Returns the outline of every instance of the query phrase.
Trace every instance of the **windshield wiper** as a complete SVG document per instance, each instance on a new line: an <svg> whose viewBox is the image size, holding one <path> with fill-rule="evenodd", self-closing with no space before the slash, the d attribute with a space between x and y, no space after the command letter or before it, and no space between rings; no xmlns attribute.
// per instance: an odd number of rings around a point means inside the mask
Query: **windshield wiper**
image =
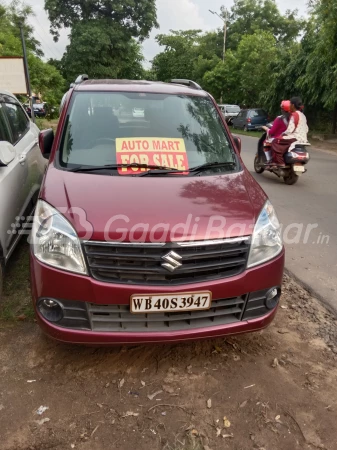
<svg viewBox="0 0 337 450"><path fill-rule="evenodd" d="M215 161L213 162L208 162L204 164L190 168L190 169L187 170L190 172L197 172L207 170L212 168L223 167L228 167L235 168L237 164L234 161L230 162L219 162Z"/></svg>
<svg viewBox="0 0 337 450"><path fill-rule="evenodd" d="M189 175L187 174L195 173L218 167L226 167L235 168L237 163L233 162L210 162L204 164L183 170L179 170L177 169L171 170L167 168L163 170L150 170L139 175L138 176L158 175L175 174L183 173Z"/></svg>
<svg viewBox="0 0 337 450"><path fill-rule="evenodd" d="M121 168L135 168L139 169L139 168L159 170L164 171L165 174L167 172L165 171L174 172L178 171L177 169L169 167L153 165L144 164L136 163L132 163L128 164L116 164L100 166L79 166L69 170L71 172L83 172L100 171L112 169L115 170Z"/></svg>

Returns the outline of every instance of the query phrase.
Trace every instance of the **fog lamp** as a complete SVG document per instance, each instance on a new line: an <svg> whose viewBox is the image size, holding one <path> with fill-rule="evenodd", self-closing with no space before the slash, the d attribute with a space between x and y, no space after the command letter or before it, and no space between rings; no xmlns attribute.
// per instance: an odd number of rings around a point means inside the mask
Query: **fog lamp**
<svg viewBox="0 0 337 450"><path fill-rule="evenodd" d="M53 299L45 298L39 301L37 306L40 313L45 319L51 322L59 322L63 317L63 308L61 303Z"/></svg>
<svg viewBox="0 0 337 450"><path fill-rule="evenodd" d="M265 304L268 309L274 309L277 305L279 301L281 293L281 290L282 289L274 287L276 288L273 288L269 291L268 292L266 296Z"/></svg>

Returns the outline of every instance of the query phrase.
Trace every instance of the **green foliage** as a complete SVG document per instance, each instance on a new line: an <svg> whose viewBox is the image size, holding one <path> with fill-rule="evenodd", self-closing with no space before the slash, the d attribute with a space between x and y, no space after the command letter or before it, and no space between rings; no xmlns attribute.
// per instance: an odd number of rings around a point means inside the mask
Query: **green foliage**
<svg viewBox="0 0 337 450"><path fill-rule="evenodd" d="M276 4L275 0L235 0L229 16L228 37L228 47L234 49L238 48L240 42L243 36L254 34L258 30L264 31L272 34L277 42L288 44L297 38L304 25L304 21L297 18L297 11L287 11L284 16L280 12Z"/></svg>
<svg viewBox="0 0 337 450"><path fill-rule="evenodd" d="M27 22L27 18L33 15L32 7L23 3L18 0L13 0L8 6L0 4L0 54L3 56L9 56L12 52L16 55L21 51L20 30L19 25L22 24L26 42L26 48L36 55L42 57L43 53L40 47L40 43L34 38L34 30Z"/></svg>
<svg viewBox="0 0 337 450"><path fill-rule="evenodd" d="M59 105L61 99L64 93L65 87L65 82L59 71L53 66L44 62L39 58L31 54L28 57L28 61L30 73L31 84L34 92L40 93L44 101L51 105Z"/></svg>
<svg viewBox="0 0 337 450"><path fill-rule="evenodd" d="M142 39L147 38L151 30L154 26L158 26L156 18L156 7L155 0L52 0L45 0L45 10L47 11L51 24L51 32L57 42L60 28L65 27L72 27L82 21L86 22L90 20L107 21L111 24L118 25L123 28L124 35L128 40L132 37Z"/></svg>
<svg viewBox="0 0 337 450"><path fill-rule="evenodd" d="M276 56L276 40L270 32L258 30L252 35L247 35L243 37L238 47L236 54L237 64L237 74L239 82L239 90L242 103L248 106L255 105L259 103L261 95L270 85L272 74L270 67Z"/></svg>
<svg viewBox="0 0 337 450"><path fill-rule="evenodd" d="M152 66L153 70L156 74L157 79L161 81L168 81L174 78L181 78L192 79L194 74L193 61L197 58L198 52L198 42L200 38L201 30L175 31L171 30L171 34L167 35L161 34L156 37L158 44L165 47L165 50L154 58Z"/></svg>
<svg viewBox="0 0 337 450"><path fill-rule="evenodd" d="M143 58L140 46L136 41L132 39L126 40L123 27L118 24L110 24L102 20L90 20L79 22L73 26L70 38L70 42L62 59L61 66L63 72L68 81L71 82L81 73L87 73L90 78L120 78L139 79L143 77L143 71L142 64Z"/></svg>

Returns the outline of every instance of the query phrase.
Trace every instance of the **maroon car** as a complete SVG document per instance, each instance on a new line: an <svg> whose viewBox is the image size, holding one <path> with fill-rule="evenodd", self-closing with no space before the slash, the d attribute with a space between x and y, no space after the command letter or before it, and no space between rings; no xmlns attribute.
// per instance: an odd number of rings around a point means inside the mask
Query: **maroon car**
<svg viewBox="0 0 337 450"><path fill-rule="evenodd" d="M244 166L240 156L240 139L231 135L213 98L196 84L187 80L175 80L171 83L109 80L86 80L76 84L65 98L55 140L51 130L42 131L39 141L45 156L50 156L35 215L31 247L31 277L34 306L40 327L50 336L65 343L106 344L169 342L215 337L263 329L273 320L279 303L284 263L284 251L278 219L266 195Z"/></svg>

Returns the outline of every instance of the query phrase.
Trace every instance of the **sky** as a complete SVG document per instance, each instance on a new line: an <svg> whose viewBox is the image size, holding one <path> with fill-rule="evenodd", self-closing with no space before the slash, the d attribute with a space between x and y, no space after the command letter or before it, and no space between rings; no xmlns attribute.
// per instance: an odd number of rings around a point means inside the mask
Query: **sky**
<svg viewBox="0 0 337 450"><path fill-rule="evenodd" d="M160 28L152 31L150 38L144 43L143 48L145 60L145 64L148 68L152 59L160 50L160 48L155 41L155 36L160 33L167 33L171 29L179 30L194 29L201 29L205 31L213 30L222 26L221 19L210 13L209 9L216 11L220 13L220 7L224 4L228 9L232 4L233 0L157 0L157 11L158 21ZM43 51L45 55L45 59L53 58L60 59L68 42L68 38L69 30L63 30L58 43L55 44L49 32L49 22L46 14L44 10L44 0L26 0L26 2L32 6L36 16L30 20L36 33L36 38L41 42ZM284 12L288 9L298 9L301 15L305 15L308 0L276 0L281 11ZM6 4L11 0L5 0Z"/></svg>

